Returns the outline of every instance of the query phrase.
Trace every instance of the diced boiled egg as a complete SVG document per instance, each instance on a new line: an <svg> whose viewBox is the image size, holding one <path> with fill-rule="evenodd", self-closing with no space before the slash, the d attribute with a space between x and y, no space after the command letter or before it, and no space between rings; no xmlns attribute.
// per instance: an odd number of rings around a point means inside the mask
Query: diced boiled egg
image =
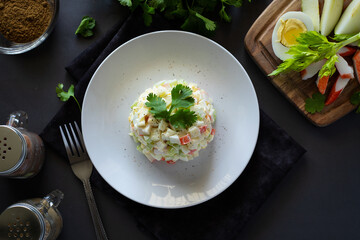
<svg viewBox="0 0 360 240"><path fill-rule="evenodd" d="M291 46L296 45L296 39L300 34L305 32L314 30L313 24L311 18L306 14L302 12L296 11L292 11L286 13L279 18L277 22L273 31L272 38L272 44L273 50L276 56L282 60L285 60L292 57L287 52Z"/></svg>
<svg viewBox="0 0 360 240"><path fill-rule="evenodd" d="M161 120L158 127L160 131L165 131L166 130L168 125L165 120Z"/></svg>
<svg viewBox="0 0 360 240"><path fill-rule="evenodd" d="M188 130L192 138L198 137L202 134L200 134L200 130L197 126L193 126L188 129Z"/></svg>
<svg viewBox="0 0 360 240"><path fill-rule="evenodd" d="M146 136L150 135L151 127L150 125L146 125L145 127L139 127L138 130L138 134L141 135L146 135Z"/></svg>
<svg viewBox="0 0 360 240"><path fill-rule="evenodd" d="M160 133L159 129L155 128L154 128L150 130L152 131L151 132L150 137L152 141L160 141Z"/></svg>
<svg viewBox="0 0 360 240"><path fill-rule="evenodd" d="M173 135L169 137L169 141L172 143L176 144L180 144L180 140L178 135Z"/></svg>

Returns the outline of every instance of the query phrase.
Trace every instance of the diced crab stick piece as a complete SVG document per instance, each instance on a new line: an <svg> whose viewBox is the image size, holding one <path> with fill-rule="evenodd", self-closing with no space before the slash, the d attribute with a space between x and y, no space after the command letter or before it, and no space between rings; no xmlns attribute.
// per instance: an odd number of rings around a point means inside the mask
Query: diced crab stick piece
<svg viewBox="0 0 360 240"><path fill-rule="evenodd" d="M204 125L200 127L199 126L200 132L201 134L205 132L206 132L207 126L208 125Z"/></svg>
<svg viewBox="0 0 360 240"><path fill-rule="evenodd" d="M316 84L320 93L323 94L325 93L328 83L330 76L324 76L320 78L319 76L316 82Z"/></svg>
<svg viewBox="0 0 360 240"><path fill-rule="evenodd" d="M353 58L353 62L355 69L356 75L359 82L360 84L360 50L357 50L357 51Z"/></svg>
<svg viewBox="0 0 360 240"><path fill-rule="evenodd" d="M347 46L342 47L337 53L341 56L344 57L349 56L351 56L356 52L356 48Z"/></svg>
<svg viewBox="0 0 360 240"><path fill-rule="evenodd" d="M171 164L175 164L175 161L171 160L167 160L169 161L166 161L166 163Z"/></svg>
<svg viewBox="0 0 360 240"><path fill-rule="evenodd" d="M215 135L216 130L213 128L212 127L211 134L211 135Z"/></svg>
<svg viewBox="0 0 360 240"><path fill-rule="evenodd" d="M305 69L300 72L302 79L302 80L306 80L312 77L318 72L319 72L322 67L326 62L326 59L323 59L323 60L316 62L315 62L311 64Z"/></svg>
<svg viewBox="0 0 360 240"><path fill-rule="evenodd" d="M340 76L339 75L335 82L325 102L325 105L328 105L332 103L336 100L343 90L348 83L350 79L351 78L343 78Z"/></svg>
<svg viewBox="0 0 360 240"><path fill-rule="evenodd" d="M190 154L190 155L194 153L194 151L195 153L197 149L193 149L189 151L191 152L187 153Z"/></svg>
<svg viewBox="0 0 360 240"><path fill-rule="evenodd" d="M183 145L188 144L191 140L191 138L189 134L186 135L179 138L180 140L180 144Z"/></svg>
<svg viewBox="0 0 360 240"><path fill-rule="evenodd" d="M347 62L343 57L337 54L338 56L338 60L335 64L336 67L342 79L350 78L354 78L354 71L353 69Z"/></svg>

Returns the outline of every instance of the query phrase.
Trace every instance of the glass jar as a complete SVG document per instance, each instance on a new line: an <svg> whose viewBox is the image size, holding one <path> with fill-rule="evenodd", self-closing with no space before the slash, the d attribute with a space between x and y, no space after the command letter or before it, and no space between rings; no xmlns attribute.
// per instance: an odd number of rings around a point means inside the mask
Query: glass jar
<svg viewBox="0 0 360 240"><path fill-rule="evenodd" d="M17 111L9 115L9 119L6 125L0 125L0 176L16 178L27 178L35 176L41 169L44 161L45 153L43 141L38 135L27 130L25 126L27 123L28 117L26 113L22 111Z"/></svg>
<svg viewBox="0 0 360 240"><path fill-rule="evenodd" d="M47 240L55 240L61 232L63 225L63 221L60 213L57 208L57 207L63 198L64 194L59 190L55 190L43 198L35 198L18 202L8 207L0 216L0 239L18 239Z"/></svg>

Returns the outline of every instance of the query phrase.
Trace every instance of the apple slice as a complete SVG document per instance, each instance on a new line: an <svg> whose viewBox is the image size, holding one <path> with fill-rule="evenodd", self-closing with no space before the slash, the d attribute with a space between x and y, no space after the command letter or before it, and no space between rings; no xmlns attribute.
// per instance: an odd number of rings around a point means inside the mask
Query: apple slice
<svg viewBox="0 0 360 240"><path fill-rule="evenodd" d="M302 0L302 12L303 12L309 16L312 20L314 28L314 32L315 31L319 32L320 24L320 14L319 5L319 1L315 0Z"/></svg>
<svg viewBox="0 0 360 240"><path fill-rule="evenodd" d="M334 28L338 21L342 13L344 0L325 0L322 12L320 23L320 31L322 35L326 36L330 34Z"/></svg>
<svg viewBox="0 0 360 240"><path fill-rule="evenodd" d="M345 10L335 28L334 31L335 34L349 34L356 33L360 32L360 0L353 0L348 6Z"/></svg>

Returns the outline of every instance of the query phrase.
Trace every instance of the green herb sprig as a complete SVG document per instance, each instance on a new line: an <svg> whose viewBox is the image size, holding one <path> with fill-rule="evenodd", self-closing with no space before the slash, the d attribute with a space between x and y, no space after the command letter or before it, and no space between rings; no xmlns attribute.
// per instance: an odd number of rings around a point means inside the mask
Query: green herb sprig
<svg viewBox="0 0 360 240"><path fill-rule="evenodd" d="M352 104L358 106L356 112L356 113L360 113L360 91L356 92L351 96L350 101Z"/></svg>
<svg viewBox="0 0 360 240"><path fill-rule="evenodd" d="M71 85L68 89L68 91L66 91L62 88L65 86L61 83L60 82L56 88L56 92L57 96L60 100L64 102L68 101L71 97L75 100L81 112L81 107L78 101L75 96L74 91L74 86L72 83Z"/></svg>
<svg viewBox="0 0 360 240"><path fill-rule="evenodd" d="M302 33L297 39L298 44L291 47L287 53L293 56L291 58L287 59L280 64L276 70L269 74L269 76L273 76L293 70L299 72L305 69L312 63L325 59L328 59L319 72L319 77L331 76L335 73L336 69L335 64L338 58L336 54L341 48L349 44L360 40L360 33L352 35L335 35L334 39L342 40L339 42L330 42L326 37L315 31L307 31L309 32Z"/></svg>
<svg viewBox="0 0 360 240"><path fill-rule="evenodd" d="M322 94L318 92L312 95L312 98L307 98L305 101L305 110L310 113L313 114L317 112L319 112L324 108L325 104L325 95Z"/></svg>
<svg viewBox="0 0 360 240"><path fill-rule="evenodd" d="M167 121L171 124L177 129L181 128L185 129L193 125L197 121L197 116L195 112L190 110L189 108L194 105L195 99L191 97L192 91L189 87L181 84L177 84L171 91L172 102L168 111L165 100L153 93L150 93L147 97L147 101L145 105L150 108L150 113L153 114L156 119L163 119Z"/></svg>
<svg viewBox="0 0 360 240"><path fill-rule="evenodd" d="M151 25L153 15L157 12L161 13L166 18L172 20L179 20L182 22L181 27L184 30L202 33L208 33L214 31L216 28L216 22L213 20L216 15L222 20L229 23L231 20L231 16L226 11L226 7L229 6L239 7L243 5L243 0L177 0L118 0L121 5L129 7L133 11L138 8L142 8L144 23L147 26Z"/></svg>
<svg viewBox="0 0 360 240"><path fill-rule="evenodd" d="M93 29L95 28L96 22L93 18L88 16L84 16L82 19L82 20L75 33L76 35L80 35L86 38L87 37L93 36Z"/></svg>

